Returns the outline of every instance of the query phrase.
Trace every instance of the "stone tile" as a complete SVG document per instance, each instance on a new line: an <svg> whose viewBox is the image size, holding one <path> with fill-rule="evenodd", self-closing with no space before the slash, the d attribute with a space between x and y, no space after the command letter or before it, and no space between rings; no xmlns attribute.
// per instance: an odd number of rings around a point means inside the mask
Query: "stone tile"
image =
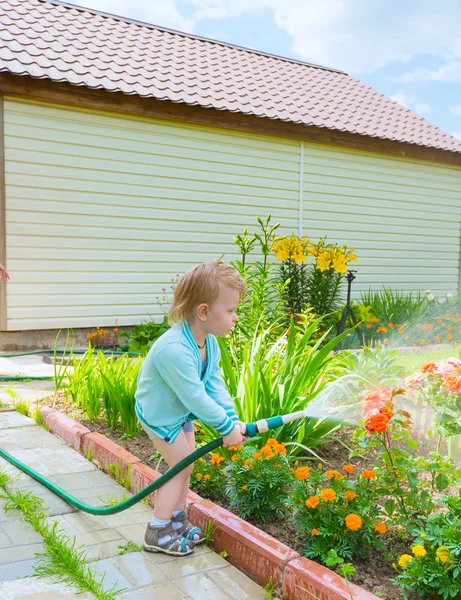
<svg viewBox="0 0 461 600"><path fill-rule="evenodd" d="M221 557L217 554L213 553L209 553L198 556L192 555L186 559L183 557L174 557L174 560L167 563L160 564L159 567L169 580L174 580L180 577L184 577L213 569L228 567L228 563Z"/></svg>
<svg viewBox="0 0 461 600"><path fill-rule="evenodd" d="M97 487L113 484L114 480L110 476L103 472L98 470L94 470L94 471L86 473L82 473L82 477L94 486Z"/></svg>
<svg viewBox="0 0 461 600"><path fill-rule="evenodd" d="M0 430L6 430L12 428L36 426L36 422L32 419L15 411L10 411L6 412L2 412L0 416Z"/></svg>
<svg viewBox="0 0 461 600"><path fill-rule="evenodd" d="M11 510L12 511L5 512L5 507L8 502L4 499L0 499L0 525L5 522L12 520L25 520L21 512L15 509Z"/></svg>
<svg viewBox="0 0 461 600"><path fill-rule="evenodd" d="M97 561L102 559L109 558L114 556L119 555L120 551L119 545L123 542L123 537L119 539L114 541L104 542L97 545L92 546L85 548L87 559L90 561Z"/></svg>
<svg viewBox="0 0 461 600"><path fill-rule="evenodd" d="M211 580L235 600L267 600L267 596L262 587L257 584L232 565L225 568L207 572L207 577Z"/></svg>
<svg viewBox="0 0 461 600"><path fill-rule="evenodd" d="M12 453L13 456L33 469L46 477L53 475L91 471L96 470L96 467L89 462L74 450L65 446L58 448L41 448L39 452L35 450L24 450Z"/></svg>
<svg viewBox="0 0 461 600"><path fill-rule="evenodd" d="M64 583L60 583L54 578L27 578L23 579L15 580L0 583L0 600L74 600L77 598L80 600L94 600L94 597L88 593L77 595L77 591L73 588Z"/></svg>
<svg viewBox="0 0 461 600"><path fill-rule="evenodd" d="M170 581L165 583L160 583L153 586L149 586L126 592L120 596L120 600L187 600L182 591Z"/></svg>
<svg viewBox="0 0 461 600"><path fill-rule="evenodd" d="M141 587L167 581L166 577L159 567L154 565L143 552L137 552L111 558L110 561L128 582L132 588Z"/></svg>
<svg viewBox="0 0 461 600"><path fill-rule="evenodd" d="M0 564L5 564L32 559L34 558L37 553L43 552L45 547L43 543L36 543L22 546L13 546L9 548L7 552L0 553Z"/></svg>
<svg viewBox="0 0 461 600"><path fill-rule="evenodd" d="M12 541L10 540L2 530L0 526L0 549L4 549L8 547L13 545Z"/></svg>
<svg viewBox="0 0 461 600"><path fill-rule="evenodd" d="M110 526L115 527L120 527L133 524L144 524L145 527L152 518L153 512L152 508L139 508L135 506L120 513L103 517L104 521Z"/></svg>
<svg viewBox="0 0 461 600"><path fill-rule="evenodd" d="M57 475L54 479L56 484L66 490L75 492L79 490L92 489L96 486L83 474L79 473L73 473L71 474Z"/></svg>
<svg viewBox="0 0 461 600"><path fill-rule="evenodd" d="M47 519L50 527L56 522L58 523L58 531L65 535L69 537L75 536L79 534L79 532L76 527L75 527L66 521L63 515L55 515Z"/></svg>
<svg viewBox="0 0 461 600"><path fill-rule="evenodd" d="M133 525L128 525L121 527L119 527L115 530L127 540L132 541L138 545L142 546L146 530L146 525L137 524Z"/></svg>
<svg viewBox="0 0 461 600"><path fill-rule="evenodd" d="M85 549L90 546L97 544L101 544L106 542L115 541L119 544L124 544L125 540L116 530L110 529L106 529L75 535L75 542L77 547L84 547L80 549Z"/></svg>
<svg viewBox="0 0 461 600"><path fill-rule="evenodd" d="M185 593L188 600L232 600L232 597L222 590L210 579L204 574L195 574L187 577L178 579L174 581L175 585L182 591Z"/></svg>
<svg viewBox="0 0 461 600"><path fill-rule="evenodd" d="M91 568L92 572L101 576L104 576L103 583L104 590L110 590L114 585L118 589L130 590L133 589L129 581L124 577L113 563L108 558L103 560L99 560L91 564Z"/></svg>
<svg viewBox="0 0 461 600"><path fill-rule="evenodd" d="M72 526L76 529L78 533L85 533L109 528L103 519L94 515L88 514L81 512L74 512L76 513L66 514L61 523L64 521L68 524Z"/></svg>
<svg viewBox="0 0 461 600"><path fill-rule="evenodd" d="M29 577L34 575L34 567L37 563L37 560L33 559L31 560L27 560L11 563L0 565L0 582L3 582L17 579L21 579L25 577Z"/></svg>
<svg viewBox="0 0 461 600"><path fill-rule="evenodd" d="M27 522L18 520L10 520L2 524L1 528L15 546L22 546L42 542L42 536L34 530L32 526Z"/></svg>
<svg viewBox="0 0 461 600"><path fill-rule="evenodd" d="M64 442L33 422L35 426L16 428L12 431L7 429L0 429L0 443L3 449L5 441L13 441L24 450L46 447L52 447L61 448L67 446Z"/></svg>

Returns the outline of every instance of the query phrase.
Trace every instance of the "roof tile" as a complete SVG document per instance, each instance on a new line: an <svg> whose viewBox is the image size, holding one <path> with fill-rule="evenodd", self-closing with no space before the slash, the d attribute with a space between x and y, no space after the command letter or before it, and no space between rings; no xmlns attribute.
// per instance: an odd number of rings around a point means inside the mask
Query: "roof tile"
<svg viewBox="0 0 461 600"><path fill-rule="evenodd" d="M412 112L345 73L189 35L100 13L89 9L69 6L55 0L0 0L0 71L124 93L246 114L413 144L461 153L461 142Z"/></svg>

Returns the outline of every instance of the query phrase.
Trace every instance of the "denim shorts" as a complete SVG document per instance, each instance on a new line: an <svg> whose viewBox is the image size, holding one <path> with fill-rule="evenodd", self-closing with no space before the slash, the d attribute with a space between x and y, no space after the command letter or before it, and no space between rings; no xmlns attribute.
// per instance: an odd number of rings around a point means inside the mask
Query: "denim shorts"
<svg viewBox="0 0 461 600"><path fill-rule="evenodd" d="M145 432L146 432L150 439L162 439L161 436L157 435L155 432L145 425L140 421L141 426ZM186 421L182 426L182 428L185 433L194 431L194 422L192 421Z"/></svg>

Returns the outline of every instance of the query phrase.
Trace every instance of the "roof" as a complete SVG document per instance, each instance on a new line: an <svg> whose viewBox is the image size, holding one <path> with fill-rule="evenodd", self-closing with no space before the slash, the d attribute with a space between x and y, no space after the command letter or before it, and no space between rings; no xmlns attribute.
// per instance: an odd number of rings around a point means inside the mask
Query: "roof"
<svg viewBox="0 0 461 600"><path fill-rule="evenodd" d="M461 153L461 142L414 113L343 72L191 35L76 6L55 0L0 0L0 71L91 88L245 114L260 117Z"/></svg>

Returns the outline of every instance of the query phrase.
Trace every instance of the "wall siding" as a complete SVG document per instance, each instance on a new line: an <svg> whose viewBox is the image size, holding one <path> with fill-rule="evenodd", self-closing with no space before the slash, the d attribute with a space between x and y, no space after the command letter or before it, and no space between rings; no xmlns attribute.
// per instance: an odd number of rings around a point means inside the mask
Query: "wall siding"
<svg viewBox="0 0 461 600"><path fill-rule="evenodd" d="M8 269L14 274L7 287L7 330L97 326L130 325L163 314L157 300L169 291L174 277L198 262L211 260L225 253L226 260L237 258L233 237L244 229L255 230L255 217L270 214L282 224L280 233L291 234L299 229L300 143L296 141L137 118L115 116L108 113L5 99L6 224ZM304 144L303 195L303 233L314 239L327 234L329 239L355 247L360 260L355 291L385 285L411 290L432 288L437 294L452 291L458 286L461 214L461 170L309 144Z"/></svg>
<svg viewBox="0 0 461 600"><path fill-rule="evenodd" d="M246 227L254 231L257 216L270 214L283 224L283 232L288 234L298 229L299 187L299 143L291 141L112 115L101 112L78 110L6 99L5 108L7 261L13 276L7 287L8 330L93 326L127 325L163 315L158 302L170 288L173 278L198 262L212 260L224 254L227 260L238 258L233 238Z"/></svg>

